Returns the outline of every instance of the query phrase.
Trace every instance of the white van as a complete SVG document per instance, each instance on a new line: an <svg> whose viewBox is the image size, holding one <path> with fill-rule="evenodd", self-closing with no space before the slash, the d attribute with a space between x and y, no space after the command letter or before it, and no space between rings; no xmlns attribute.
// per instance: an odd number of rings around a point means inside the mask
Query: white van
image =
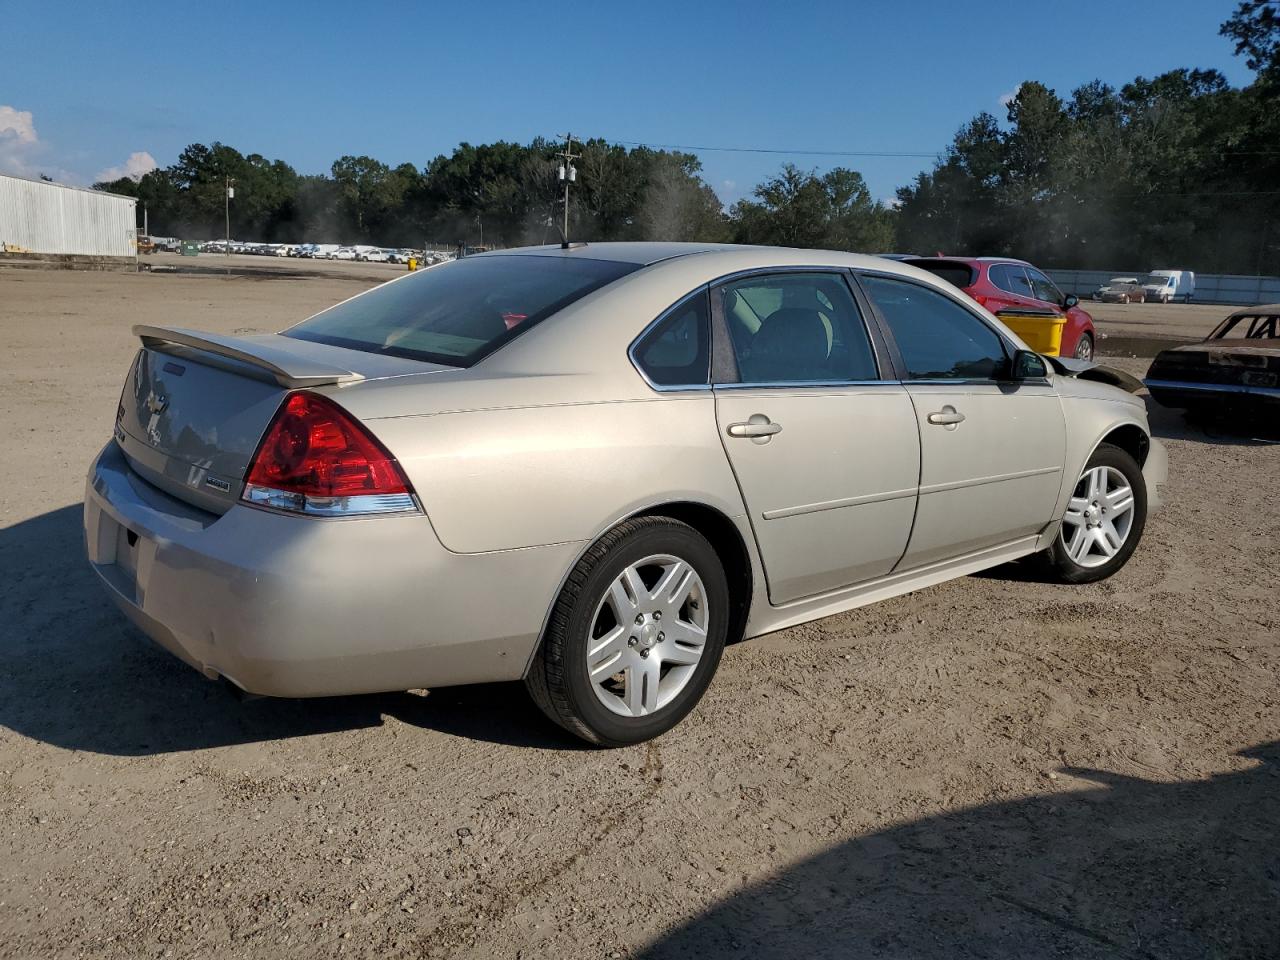
<svg viewBox="0 0 1280 960"><path fill-rule="evenodd" d="M1191 301L1195 286L1195 275L1193 271L1175 270L1155 270L1148 274L1142 281L1146 302L1155 302L1167 303L1182 298L1187 304Z"/></svg>

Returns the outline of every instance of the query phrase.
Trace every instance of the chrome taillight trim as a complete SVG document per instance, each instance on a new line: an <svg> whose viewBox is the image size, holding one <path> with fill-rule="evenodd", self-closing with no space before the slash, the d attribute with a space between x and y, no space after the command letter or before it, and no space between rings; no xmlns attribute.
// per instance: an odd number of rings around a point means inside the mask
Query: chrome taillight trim
<svg viewBox="0 0 1280 960"><path fill-rule="evenodd" d="M363 515L381 515L417 513L421 512L412 494L408 493L359 495L342 497L319 497L253 484L245 484L242 496L243 501L253 506L307 516L326 517L347 517Z"/></svg>

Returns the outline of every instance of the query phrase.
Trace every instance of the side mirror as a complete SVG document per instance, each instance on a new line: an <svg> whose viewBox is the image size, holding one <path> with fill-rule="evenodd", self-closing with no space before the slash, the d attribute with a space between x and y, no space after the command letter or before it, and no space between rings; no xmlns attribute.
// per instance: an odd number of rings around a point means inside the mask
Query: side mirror
<svg viewBox="0 0 1280 960"><path fill-rule="evenodd" d="M1070 309L1076 306L1079 302L1078 297L1073 294L1068 294L1064 297L1063 306L1064 309Z"/></svg>
<svg viewBox="0 0 1280 960"><path fill-rule="evenodd" d="M1017 381L1044 378L1048 376L1048 365L1042 356L1030 350L1020 349L1015 352L1010 363L1010 380Z"/></svg>

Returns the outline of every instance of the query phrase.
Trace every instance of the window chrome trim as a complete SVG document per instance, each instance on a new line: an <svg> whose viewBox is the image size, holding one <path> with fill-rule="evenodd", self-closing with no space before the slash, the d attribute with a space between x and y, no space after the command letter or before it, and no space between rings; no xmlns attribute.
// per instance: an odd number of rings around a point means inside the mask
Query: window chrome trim
<svg viewBox="0 0 1280 960"><path fill-rule="evenodd" d="M627 355L634 369L652 390L663 393L674 392L707 391L711 390L711 374L713 343L713 335L709 302L708 307L707 340L708 366L705 382L700 384L661 385L654 382L645 370L636 355L637 349L649 335L654 330L687 304L699 296L709 296L710 285L705 283L682 297L663 311L641 331L628 347Z"/></svg>
<svg viewBox="0 0 1280 960"><path fill-rule="evenodd" d="M917 385L936 385L940 386L955 385L962 385L977 386L981 385L996 386L1023 385L1035 385L1052 386L1052 381L1047 377L1035 377L1037 378L1014 379L958 378L935 378L905 379L901 382L906 386Z"/></svg>
<svg viewBox="0 0 1280 960"><path fill-rule="evenodd" d="M824 389L858 387L899 387L903 385L902 381L886 379L879 380L847 380L815 381L809 380L718 383L714 385L714 390L775 389L820 388Z"/></svg>

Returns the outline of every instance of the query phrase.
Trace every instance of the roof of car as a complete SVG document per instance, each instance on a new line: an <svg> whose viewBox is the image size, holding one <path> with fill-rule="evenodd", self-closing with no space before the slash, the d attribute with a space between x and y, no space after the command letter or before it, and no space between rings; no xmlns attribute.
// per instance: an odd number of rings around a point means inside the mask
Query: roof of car
<svg viewBox="0 0 1280 960"><path fill-rule="evenodd" d="M1032 266L1028 261L1010 257L995 257L991 256L975 257L939 254L941 255L913 257L909 260L916 260L934 262L957 262L969 265L1006 263L1027 266Z"/></svg>
<svg viewBox="0 0 1280 960"><path fill-rule="evenodd" d="M642 267L713 257L726 263L726 269L741 270L776 266L853 267L896 273L904 272L901 262L870 255L831 250L718 243L669 242L593 242L570 245L567 249L558 244L505 249L472 255L468 257L523 256L567 257L635 264Z"/></svg>
<svg viewBox="0 0 1280 960"><path fill-rule="evenodd" d="M1280 303L1273 303L1247 307L1234 311L1230 316L1234 317L1239 316L1268 315L1273 314L1280 315Z"/></svg>
<svg viewBox="0 0 1280 960"><path fill-rule="evenodd" d="M741 245L716 243L676 242L592 242L588 243L573 243L566 248L559 244L513 248L490 251L474 256L532 255L556 257L561 256L637 264L643 266L674 258L708 252L749 249Z"/></svg>

